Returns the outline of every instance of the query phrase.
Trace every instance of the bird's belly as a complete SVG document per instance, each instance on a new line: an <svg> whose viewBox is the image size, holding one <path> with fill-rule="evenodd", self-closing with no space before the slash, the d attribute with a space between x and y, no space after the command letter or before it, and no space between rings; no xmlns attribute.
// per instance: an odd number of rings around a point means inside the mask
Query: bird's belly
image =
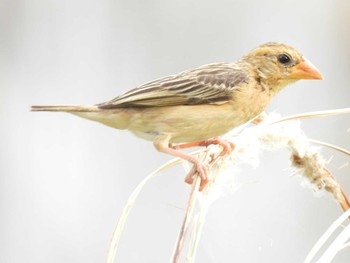
<svg viewBox="0 0 350 263"><path fill-rule="evenodd" d="M158 135L170 135L170 143L176 143L198 141L222 135L234 128L246 122L252 118L258 113L251 114L234 107L228 103L219 105L202 105L184 106L153 108L145 108L133 114L128 129L137 136L147 140L153 141Z"/></svg>

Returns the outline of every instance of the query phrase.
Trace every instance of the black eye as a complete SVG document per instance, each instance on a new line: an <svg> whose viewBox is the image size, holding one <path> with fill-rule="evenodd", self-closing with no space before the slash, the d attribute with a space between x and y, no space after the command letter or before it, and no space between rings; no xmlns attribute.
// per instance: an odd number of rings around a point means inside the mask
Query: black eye
<svg viewBox="0 0 350 263"><path fill-rule="evenodd" d="M289 55L285 54L280 54L278 57L278 61L282 64L287 64L291 62L291 57Z"/></svg>

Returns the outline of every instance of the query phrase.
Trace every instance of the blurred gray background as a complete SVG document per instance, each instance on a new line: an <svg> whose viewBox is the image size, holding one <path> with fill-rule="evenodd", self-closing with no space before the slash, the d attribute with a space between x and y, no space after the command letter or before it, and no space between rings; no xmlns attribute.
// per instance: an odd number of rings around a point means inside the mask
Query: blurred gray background
<svg viewBox="0 0 350 263"><path fill-rule="evenodd" d="M287 88L278 95L268 109L286 115L310 111L350 107L349 77L350 73L350 2L341 0L281 1L277 0L215 1L183 0L179 1L146 0L102 1L80 0L0 0L0 115L1 119L0 176L0 262L103 262L111 235L123 206L135 186L149 173L171 158L156 151L151 143L137 138L127 132L119 131L64 113L29 113L29 105L52 104L94 104L110 99L131 88L153 79L211 62L234 61L254 47L268 41L280 41L295 46L318 67L325 77L325 81L302 81ZM318 238L343 211L328 193L318 198L308 189L301 186L300 180L290 175L288 152L282 151L262 153L260 167L253 169L245 166L240 176L252 176L256 179L216 201L209 211L198 252L197 262L301 262ZM149 183L145 189L131 214L121 241L117 262L169 262L183 216L190 188L183 183L184 169L180 166L171 169ZM302 126L308 136L350 149L350 116L303 120ZM349 157L323 148L322 153L326 159L333 157L329 167L350 195ZM348 248L339 254L334 262L349 262L350 252Z"/></svg>

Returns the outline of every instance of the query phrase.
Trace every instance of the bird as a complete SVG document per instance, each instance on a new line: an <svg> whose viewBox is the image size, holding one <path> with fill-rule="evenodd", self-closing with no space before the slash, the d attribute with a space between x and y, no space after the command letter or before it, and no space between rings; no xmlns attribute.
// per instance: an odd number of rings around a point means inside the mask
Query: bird
<svg viewBox="0 0 350 263"><path fill-rule="evenodd" d="M234 144L224 140L220 137L236 127L253 120L263 112L274 96L286 86L302 79L309 79L320 80L324 78L319 70L304 56L292 46L278 42L268 42L253 49L235 62L224 62L208 64L148 82L105 102L93 105L66 105L32 106L31 111L52 111L67 112L117 129L128 130L138 137L151 141L158 151L183 159L193 164L193 169L184 180L192 184L194 176L198 175L201 180L199 191L204 189L208 182L208 166L197 157L180 150L184 148L214 144L222 146L223 152L231 152L234 148Z"/></svg>

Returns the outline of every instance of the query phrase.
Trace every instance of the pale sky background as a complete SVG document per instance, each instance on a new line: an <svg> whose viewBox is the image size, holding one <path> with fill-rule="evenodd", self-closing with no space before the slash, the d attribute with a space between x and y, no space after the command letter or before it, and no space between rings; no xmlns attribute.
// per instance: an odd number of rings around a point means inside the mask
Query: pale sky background
<svg viewBox="0 0 350 263"><path fill-rule="evenodd" d="M261 43L280 40L296 47L319 68L325 77L324 81L301 81L287 88L276 97L268 109L286 115L310 111L350 107L349 77L350 73L350 2L341 0L245 1L224 0L210 1L188 0L175 1L153 0L94 1L72 0L0 0L0 200L1 217L0 232L0 262L13 263L49 263L104 262L110 238L123 206L134 188L146 175L171 158L156 151L151 143L137 138L127 132L119 131L63 113L29 113L30 104L94 104L110 99L127 90L153 79L211 62L233 61ZM302 262L318 238L342 212L339 206L328 193L318 198L296 178L290 176L288 152L282 151L263 153L260 166L256 168L242 167L240 177L248 176L255 179L215 202L209 211L198 252L196 262L206 263L247 262ZM117 262L169 262L182 220L190 188L183 183L185 171L179 166L168 171L148 184L131 214L122 238ZM302 121L302 126L308 136L350 149L350 115ZM349 157L330 150L322 150L324 157L331 160L329 167L350 195L350 178ZM349 262L350 249L339 253L334 262Z"/></svg>

